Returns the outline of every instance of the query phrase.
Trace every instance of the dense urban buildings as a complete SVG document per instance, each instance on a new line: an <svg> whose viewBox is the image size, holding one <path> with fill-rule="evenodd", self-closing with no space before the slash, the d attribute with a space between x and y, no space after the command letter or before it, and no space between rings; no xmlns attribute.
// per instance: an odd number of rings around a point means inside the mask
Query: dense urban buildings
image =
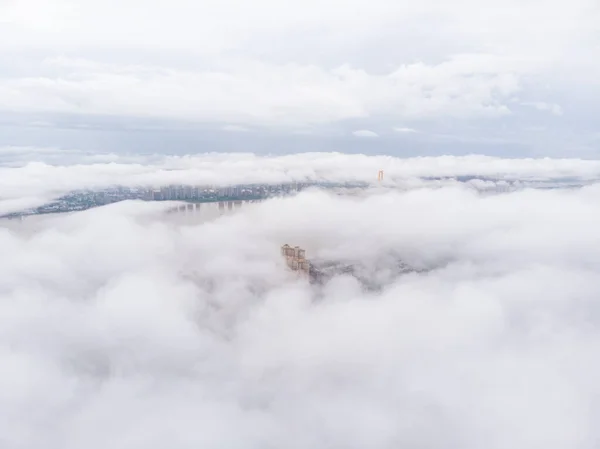
<svg viewBox="0 0 600 449"><path fill-rule="evenodd" d="M155 188L117 186L103 189L74 191L40 207L24 210L5 215L0 218L16 218L29 215L78 211L126 200L161 201L182 201L196 203L235 203L241 201L263 200L269 198L294 194L309 187L327 188L346 187L366 187L361 183L353 183L308 182L304 183L270 184L255 184L226 186L178 185L163 186Z"/></svg>

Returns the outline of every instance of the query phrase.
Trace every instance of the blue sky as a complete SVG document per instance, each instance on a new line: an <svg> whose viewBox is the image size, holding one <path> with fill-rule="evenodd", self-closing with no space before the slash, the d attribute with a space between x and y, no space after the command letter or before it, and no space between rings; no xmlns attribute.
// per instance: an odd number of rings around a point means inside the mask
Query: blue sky
<svg viewBox="0 0 600 449"><path fill-rule="evenodd" d="M261 0L255 2L174 0L169 2L131 0L113 1L85 0L15 0L0 3L0 146L50 146L90 151L182 153L212 151L248 151L277 154L304 151L332 151L402 155L479 153L512 157L539 156L596 158L600 153L600 135L597 127L600 69L596 56L600 50L600 8L594 0L555 1L423 1L417 5L387 0L280 2Z"/></svg>

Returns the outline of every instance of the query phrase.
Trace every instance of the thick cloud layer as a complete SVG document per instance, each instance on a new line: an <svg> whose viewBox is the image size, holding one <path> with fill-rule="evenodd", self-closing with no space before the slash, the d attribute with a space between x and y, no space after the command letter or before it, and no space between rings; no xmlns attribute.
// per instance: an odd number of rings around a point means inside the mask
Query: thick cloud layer
<svg viewBox="0 0 600 449"><path fill-rule="evenodd" d="M308 147L323 151L373 152L354 131L367 130L377 134L387 153L399 154L391 148L401 146L412 155L426 152L464 154L464 144L477 144L477 152L502 156L551 154L561 156L598 157L597 125L600 67L597 56L600 39L600 8L597 0L471 0L400 2L393 0L306 0L302 2L216 0L5 0L0 2L0 57L12 63L0 66L0 145L66 145L131 149L133 144L166 153L176 148L231 151L253 149L295 152ZM416 128L420 133L397 133L396 128ZM249 130L243 137L234 131Z"/></svg>
<svg viewBox="0 0 600 449"><path fill-rule="evenodd" d="M424 187L405 191L373 189L355 198L310 190L292 198L271 200L213 220L191 221L165 215L164 204L125 202L83 212L2 224L0 239L0 443L3 448L297 448L570 448L593 448L600 436L596 425L599 365L594 361L600 347L598 312L600 253L600 190L596 184L574 190L525 190L497 195L482 195L465 186L449 185L441 188ZM355 279L341 275L320 289L291 278L280 260L279 246L284 243L303 245L311 257L361 261L382 271L392 269L391 254L424 271L386 279L378 292L366 292ZM585 162L488 160L490 166L510 166L514 172L554 175L575 166L588 176Z"/></svg>

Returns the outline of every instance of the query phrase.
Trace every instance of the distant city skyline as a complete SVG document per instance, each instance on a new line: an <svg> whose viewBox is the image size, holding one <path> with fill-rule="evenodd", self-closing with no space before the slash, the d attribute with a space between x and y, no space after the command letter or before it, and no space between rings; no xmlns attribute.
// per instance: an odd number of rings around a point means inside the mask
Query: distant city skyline
<svg viewBox="0 0 600 449"><path fill-rule="evenodd" d="M334 188L342 186L353 187L366 187L366 184L356 183L343 183L323 182L298 182L279 184L246 184L223 186L191 185L170 185L159 187L140 186L136 187L118 186L99 189L90 189L76 190L44 205L2 215L0 218L17 218L22 216L51 213L76 212L117 202L128 200L159 201L182 201L202 203L213 203L263 200L271 197L295 194L308 187Z"/></svg>
<svg viewBox="0 0 600 449"><path fill-rule="evenodd" d="M311 187L330 189L363 189L376 185L385 186L378 173L377 183L316 181L277 183L264 183L219 185L172 184L161 186L117 186L93 189L81 189L75 190L43 205L4 214L0 214L0 218L15 218L30 215L53 213L75 212L127 200L158 201L179 201L197 203L227 203L260 201L279 196L293 195ZM480 192L502 193L526 188L541 189L568 189L579 188L596 183L599 180L585 180L567 177L535 180L485 177L474 175L462 176L436 177L424 177L420 179L429 187L436 187L436 182L454 182L468 186ZM411 189L391 184L387 188ZM447 185L442 183L439 187Z"/></svg>

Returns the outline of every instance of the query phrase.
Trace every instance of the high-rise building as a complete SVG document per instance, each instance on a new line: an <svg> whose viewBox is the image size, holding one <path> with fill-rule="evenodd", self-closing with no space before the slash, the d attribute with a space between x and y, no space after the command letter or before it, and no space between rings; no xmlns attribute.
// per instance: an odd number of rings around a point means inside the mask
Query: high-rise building
<svg viewBox="0 0 600 449"><path fill-rule="evenodd" d="M305 250L297 246L293 248L287 244L286 244L281 247L281 254L285 257L287 265L291 270L302 274L308 275L310 267L310 263L305 257Z"/></svg>
<svg viewBox="0 0 600 449"><path fill-rule="evenodd" d="M170 198L170 189L167 187L163 187L160 189L161 193L161 200L169 200Z"/></svg>

